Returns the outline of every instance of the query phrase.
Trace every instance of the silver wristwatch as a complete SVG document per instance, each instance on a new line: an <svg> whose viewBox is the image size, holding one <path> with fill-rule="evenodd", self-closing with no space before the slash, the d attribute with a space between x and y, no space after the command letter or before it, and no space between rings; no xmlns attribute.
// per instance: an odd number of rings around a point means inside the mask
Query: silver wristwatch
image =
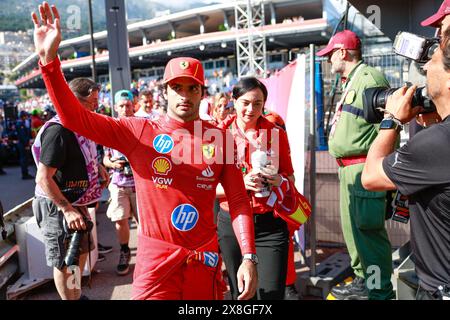
<svg viewBox="0 0 450 320"><path fill-rule="evenodd" d="M254 265L257 265L259 262L259 260L256 254L255 254L248 253L243 255L242 260L246 260L246 259L251 261Z"/></svg>

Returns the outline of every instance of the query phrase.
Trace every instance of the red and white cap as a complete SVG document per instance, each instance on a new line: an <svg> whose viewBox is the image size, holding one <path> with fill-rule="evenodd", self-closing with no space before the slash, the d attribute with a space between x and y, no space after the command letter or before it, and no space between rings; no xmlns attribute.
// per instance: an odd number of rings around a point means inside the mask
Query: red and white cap
<svg viewBox="0 0 450 320"><path fill-rule="evenodd" d="M423 26L429 26L433 27L438 28L440 27L440 23L445 16L449 14L450 14L450 0L444 0L441 6L437 12L436 13L420 23Z"/></svg>
<svg viewBox="0 0 450 320"><path fill-rule="evenodd" d="M347 49L351 50L360 49L361 45L361 42L358 36L353 32L349 30L345 30L335 34L330 40L327 46L323 49L316 53L317 56L326 56L333 52L333 50L338 49Z"/></svg>
<svg viewBox="0 0 450 320"><path fill-rule="evenodd" d="M203 86L204 86L204 70L202 64L199 60L189 57L177 57L179 58L174 58L169 61L166 66L163 79L163 83L167 83L172 80L181 77L186 77L191 78Z"/></svg>

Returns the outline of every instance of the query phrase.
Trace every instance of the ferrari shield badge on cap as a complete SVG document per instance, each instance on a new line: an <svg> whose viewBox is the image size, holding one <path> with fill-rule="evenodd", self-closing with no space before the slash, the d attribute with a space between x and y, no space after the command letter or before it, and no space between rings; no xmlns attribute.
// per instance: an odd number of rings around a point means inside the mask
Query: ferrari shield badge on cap
<svg viewBox="0 0 450 320"><path fill-rule="evenodd" d="M180 64L180 68L184 70L188 69L189 67L189 62L187 61L181 61Z"/></svg>

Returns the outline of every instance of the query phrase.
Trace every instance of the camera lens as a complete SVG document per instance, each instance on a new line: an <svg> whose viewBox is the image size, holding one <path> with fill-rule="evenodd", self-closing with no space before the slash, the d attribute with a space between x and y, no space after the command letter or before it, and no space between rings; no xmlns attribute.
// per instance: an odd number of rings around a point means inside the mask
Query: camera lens
<svg viewBox="0 0 450 320"><path fill-rule="evenodd" d="M384 108L386 104L388 96L396 89L394 89L383 87L375 87L373 88L369 88L364 90L363 95L363 110L364 118L367 122L372 123L379 123L383 119L384 115L382 111L378 110L378 108Z"/></svg>
<svg viewBox="0 0 450 320"><path fill-rule="evenodd" d="M367 122L372 123L379 123L383 119L384 113L378 108L385 109L388 97L400 88L377 88L369 88L364 90L363 95L363 108L364 118ZM433 102L428 98L426 87L420 87L416 89L411 102L411 109L417 106L421 106L425 109L424 113L432 112L436 110Z"/></svg>
<svg viewBox="0 0 450 320"><path fill-rule="evenodd" d="M93 222L89 220L85 221L86 226L86 230L78 230L74 232L73 233L65 256L64 261L67 266L71 266L78 265L79 261L80 251L80 246L82 238L86 233L88 237L89 236L89 232L93 229Z"/></svg>

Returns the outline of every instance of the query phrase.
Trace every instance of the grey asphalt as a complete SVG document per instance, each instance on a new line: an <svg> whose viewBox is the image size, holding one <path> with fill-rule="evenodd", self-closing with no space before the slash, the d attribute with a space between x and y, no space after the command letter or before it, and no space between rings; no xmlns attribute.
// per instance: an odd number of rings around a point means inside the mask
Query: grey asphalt
<svg viewBox="0 0 450 320"><path fill-rule="evenodd" d="M131 223L130 241L129 245L131 250L132 256L129 275L123 276L116 276L115 269L119 259L119 245L115 233L114 226L106 215L107 203L103 202L99 207L96 217L98 222L97 231L100 244L113 246L113 251L105 255L107 260L98 263L94 266L92 278L91 287L87 286L87 277L84 277L82 290L85 295L94 300L130 300L131 292L132 275L134 268L137 239L137 228L134 222ZM7 166L3 169L8 173L5 175L0 175L0 201L2 202L5 213L16 206L33 197L35 184L35 180L22 180L20 167L16 166ZM28 300L60 300L53 282L49 282L29 291L18 299ZM35 167L30 165L29 169L31 175L35 176ZM105 201L108 195L106 191L103 198Z"/></svg>
<svg viewBox="0 0 450 320"><path fill-rule="evenodd" d="M33 179L29 180L21 180L21 171L19 166L5 166L4 171L8 173L5 175L0 175L0 200L2 203L5 213L19 204L32 197L34 193L34 189L35 183ZM29 173L35 176L36 171L35 166L29 165Z"/></svg>

